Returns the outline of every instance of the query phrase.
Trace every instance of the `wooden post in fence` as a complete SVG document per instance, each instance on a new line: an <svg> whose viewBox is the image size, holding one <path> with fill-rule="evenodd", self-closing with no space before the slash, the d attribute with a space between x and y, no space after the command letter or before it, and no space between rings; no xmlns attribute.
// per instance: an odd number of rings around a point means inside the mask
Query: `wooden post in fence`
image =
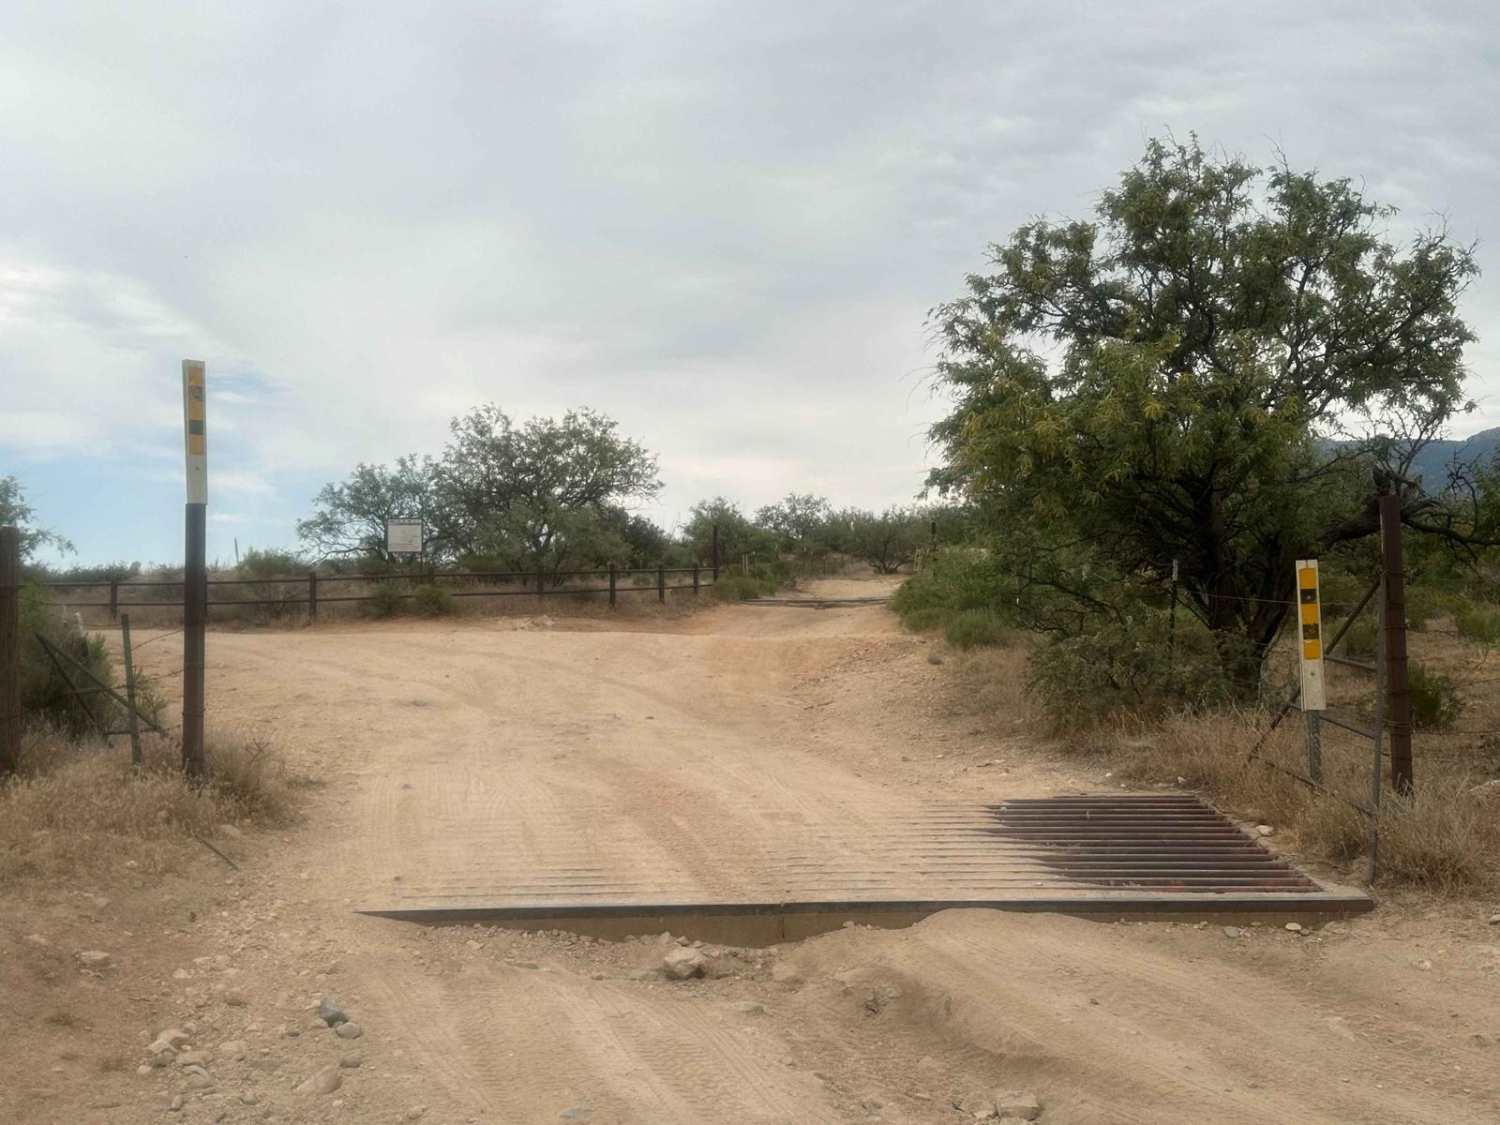
<svg viewBox="0 0 1500 1125"><path fill-rule="evenodd" d="M545 572L539 569L537 573L537 591L539 599L545 597Z"/></svg>
<svg viewBox="0 0 1500 1125"><path fill-rule="evenodd" d="M122 634L122 648L127 706L127 731L130 740L132 767L139 768L142 764L142 757L139 727L139 717L136 706L135 679L131 633L128 613L121 615L120 622Z"/></svg>
<svg viewBox="0 0 1500 1125"><path fill-rule="evenodd" d="M712 529L712 571L714 583L718 583L720 572L720 549L719 524L715 522Z"/></svg>
<svg viewBox="0 0 1500 1125"><path fill-rule="evenodd" d="M205 687L204 678L207 602L206 545L206 403L204 364L200 361L182 361L183 379L187 493L185 508L185 547L182 752L183 770L195 781L206 773L204 742Z"/></svg>
<svg viewBox="0 0 1500 1125"><path fill-rule="evenodd" d="M615 607L616 601L617 570L615 562L610 562L608 569L608 602L611 608Z"/></svg>
<svg viewBox="0 0 1500 1125"><path fill-rule="evenodd" d="M15 772L19 765L21 746L21 715L19 681L20 538L18 526L0 527L0 777Z"/></svg>
<svg viewBox="0 0 1500 1125"><path fill-rule="evenodd" d="M112 622L118 620L119 616L118 609L119 581L117 577L111 577L109 587L109 615Z"/></svg>
<svg viewBox="0 0 1500 1125"><path fill-rule="evenodd" d="M318 577L315 570L308 573L308 586L309 624L315 624L318 616Z"/></svg>
<svg viewBox="0 0 1500 1125"><path fill-rule="evenodd" d="M666 599L665 578L665 569L663 564L659 564L657 571L657 581L658 599L660 603L664 604Z"/></svg>
<svg viewBox="0 0 1500 1125"><path fill-rule="evenodd" d="M1415 786L1412 756L1412 731L1407 646L1407 629L1400 496L1394 492L1380 496L1385 618L1385 647L1390 738L1389 755L1393 788L1399 793L1410 794Z"/></svg>
<svg viewBox="0 0 1500 1125"><path fill-rule="evenodd" d="M692 585L693 593L695 597L700 593L700 568L699 564L695 562L692 574Z"/></svg>

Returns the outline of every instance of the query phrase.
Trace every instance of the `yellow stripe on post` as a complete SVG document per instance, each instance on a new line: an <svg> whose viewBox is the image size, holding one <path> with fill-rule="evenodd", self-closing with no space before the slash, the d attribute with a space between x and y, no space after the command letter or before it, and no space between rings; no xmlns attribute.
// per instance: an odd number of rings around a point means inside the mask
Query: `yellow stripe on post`
<svg viewBox="0 0 1500 1125"><path fill-rule="evenodd" d="M206 394L205 365L203 361L183 360L182 365L185 450L186 454L186 490L188 503L205 504L207 499L206 468Z"/></svg>
<svg viewBox="0 0 1500 1125"><path fill-rule="evenodd" d="M1326 709L1326 697L1324 675L1318 564L1316 560L1299 560L1296 564L1300 666L1303 711L1320 711Z"/></svg>

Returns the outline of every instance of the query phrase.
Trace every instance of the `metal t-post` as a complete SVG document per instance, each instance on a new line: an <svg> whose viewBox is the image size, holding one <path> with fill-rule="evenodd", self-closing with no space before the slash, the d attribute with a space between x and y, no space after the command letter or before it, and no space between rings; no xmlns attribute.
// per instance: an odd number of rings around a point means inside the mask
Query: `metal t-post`
<svg viewBox="0 0 1500 1125"><path fill-rule="evenodd" d="M205 705L205 640L207 599L206 550L206 503L188 503L185 507L185 550L182 750L183 769L191 778L200 778L205 772L204 729Z"/></svg>
<svg viewBox="0 0 1500 1125"><path fill-rule="evenodd" d="M136 703L136 686L129 614L120 615L127 710L127 732L130 738L132 766L138 768L142 765L142 755L140 739L139 720Z"/></svg>
<svg viewBox="0 0 1500 1125"><path fill-rule="evenodd" d="M1409 795L1413 789L1412 730L1408 662L1400 497L1393 492L1380 496L1383 571L1385 583L1384 598L1384 642L1388 688L1388 710L1390 725L1390 761L1392 784L1396 792Z"/></svg>
<svg viewBox="0 0 1500 1125"><path fill-rule="evenodd" d="M184 772L196 781L206 774L204 735L205 688L204 681L206 620L207 616L206 527L207 478L206 461L206 403L205 364L201 361L184 360L182 364L186 470L183 674L182 755Z"/></svg>

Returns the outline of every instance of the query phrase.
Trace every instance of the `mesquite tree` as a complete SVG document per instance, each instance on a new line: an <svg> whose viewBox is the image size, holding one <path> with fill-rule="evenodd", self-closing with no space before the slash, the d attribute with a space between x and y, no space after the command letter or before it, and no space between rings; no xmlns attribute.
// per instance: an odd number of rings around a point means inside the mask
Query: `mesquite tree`
<svg viewBox="0 0 1500 1125"><path fill-rule="evenodd" d="M1464 407L1462 351L1473 337L1455 302L1477 270L1471 252L1440 229L1418 233L1399 249L1386 238L1392 210L1366 200L1351 181L1209 155L1193 140L1186 144L1153 141L1115 189L1104 192L1093 221L1031 222L991 251L992 272L969 276L965 295L933 310L943 347L938 377L956 396L954 411L932 431L946 458L932 482L973 499L993 527L992 546L1014 577L1016 608L1031 626L1067 636L1114 623L1164 588L1177 559L1184 603L1214 634L1231 680L1248 692L1288 613L1294 560L1374 532L1375 493L1383 487L1404 488L1407 521L1461 539L1485 535L1446 498L1423 493L1398 479L1411 443L1342 440L1352 419L1400 420L1422 441Z"/></svg>

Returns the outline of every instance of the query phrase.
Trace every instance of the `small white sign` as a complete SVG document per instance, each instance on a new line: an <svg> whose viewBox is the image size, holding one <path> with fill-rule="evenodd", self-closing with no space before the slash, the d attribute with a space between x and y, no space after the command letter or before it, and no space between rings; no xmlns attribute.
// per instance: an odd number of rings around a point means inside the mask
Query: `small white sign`
<svg viewBox="0 0 1500 1125"><path fill-rule="evenodd" d="M424 525L421 519L386 519L386 548L389 554L405 554L418 555L423 552L423 541Z"/></svg>

